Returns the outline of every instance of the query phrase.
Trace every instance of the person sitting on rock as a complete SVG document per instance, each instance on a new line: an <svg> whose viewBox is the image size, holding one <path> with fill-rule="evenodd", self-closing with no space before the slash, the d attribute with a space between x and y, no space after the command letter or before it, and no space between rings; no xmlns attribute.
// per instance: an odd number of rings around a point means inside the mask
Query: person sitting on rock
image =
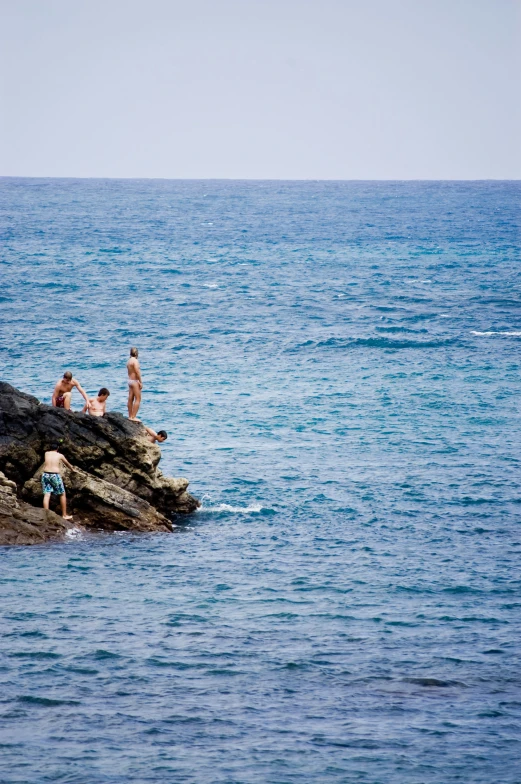
<svg viewBox="0 0 521 784"><path fill-rule="evenodd" d="M165 430L161 430L156 433L153 429L146 426L144 426L146 431L148 435L148 440L153 444L157 442L161 443L165 441L168 436Z"/></svg>
<svg viewBox="0 0 521 784"><path fill-rule="evenodd" d="M89 402L88 397L78 381L73 377L71 371L66 371L61 379L56 384L52 397L52 406L65 409L70 411L72 392L73 388L76 388L84 398L88 407Z"/></svg>
<svg viewBox="0 0 521 784"><path fill-rule="evenodd" d="M77 471L58 450L58 444L52 444L50 450L45 452L45 461L41 478L42 489L43 493L43 505L44 509L48 510L50 501L51 493L60 496L60 504L63 518L68 520L72 519L72 515L67 515L66 502L66 494L60 472L62 462L73 471Z"/></svg>
<svg viewBox="0 0 521 784"><path fill-rule="evenodd" d="M83 409L83 413L87 412L92 416L101 417L105 415L106 411L106 402L110 393L108 389L103 387L99 391L98 395L89 399L88 400Z"/></svg>

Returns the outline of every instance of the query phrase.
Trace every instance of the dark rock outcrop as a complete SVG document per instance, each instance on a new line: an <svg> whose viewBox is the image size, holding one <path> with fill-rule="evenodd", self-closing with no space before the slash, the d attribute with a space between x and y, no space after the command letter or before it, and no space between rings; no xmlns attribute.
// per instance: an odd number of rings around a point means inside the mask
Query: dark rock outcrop
<svg viewBox="0 0 521 784"><path fill-rule="evenodd" d="M161 455L159 447L149 443L142 424L131 422L115 412L100 418L48 406L4 383L0 383L0 470L9 483L10 495L18 505L17 513L21 507L37 512L31 505L40 507L42 500L40 477L44 454L54 441L59 443L59 449L79 471L63 471L69 506L75 517L75 523L96 529L141 531L170 530L173 516L193 512L200 503L187 492L188 479L165 477L158 468ZM2 531L8 524L0 516L0 544L12 542ZM41 530L44 539L49 538L45 526Z"/></svg>
<svg viewBox="0 0 521 784"><path fill-rule="evenodd" d="M73 527L72 523L63 519L52 511L46 511L41 506L37 508L17 499L15 483L7 479L0 471L0 544L5 545L10 544L25 545L29 544L42 543L50 539L62 539Z"/></svg>

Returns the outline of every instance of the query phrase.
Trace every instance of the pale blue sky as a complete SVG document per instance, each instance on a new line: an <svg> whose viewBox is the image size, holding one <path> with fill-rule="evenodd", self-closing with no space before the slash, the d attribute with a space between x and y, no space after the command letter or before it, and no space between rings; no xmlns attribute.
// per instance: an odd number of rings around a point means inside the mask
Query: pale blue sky
<svg viewBox="0 0 521 784"><path fill-rule="evenodd" d="M521 177L520 0L184 0L0 0L0 174L21 176L336 179L469 179Z"/></svg>

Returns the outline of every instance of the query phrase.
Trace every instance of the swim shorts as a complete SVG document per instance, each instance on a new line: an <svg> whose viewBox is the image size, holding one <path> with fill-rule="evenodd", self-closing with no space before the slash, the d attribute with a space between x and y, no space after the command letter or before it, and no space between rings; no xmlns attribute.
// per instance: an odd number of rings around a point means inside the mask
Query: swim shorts
<svg viewBox="0 0 521 784"><path fill-rule="evenodd" d="M57 397L55 403L55 407L62 408L64 408L64 396L62 395Z"/></svg>
<svg viewBox="0 0 521 784"><path fill-rule="evenodd" d="M57 495L61 495L65 493L63 482L60 474L44 472L41 478L42 489L44 495L50 493Z"/></svg>

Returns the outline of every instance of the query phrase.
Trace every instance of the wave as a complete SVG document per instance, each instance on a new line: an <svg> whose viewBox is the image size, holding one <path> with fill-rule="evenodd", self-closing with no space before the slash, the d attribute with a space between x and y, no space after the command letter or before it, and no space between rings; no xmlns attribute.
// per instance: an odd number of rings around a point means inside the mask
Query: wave
<svg viewBox="0 0 521 784"><path fill-rule="evenodd" d="M476 331L472 330L471 333L476 336L492 336L496 335L505 336L512 336L521 337L521 331Z"/></svg>
<svg viewBox="0 0 521 784"><path fill-rule="evenodd" d="M331 338L317 342L309 340L296 346L286 350L292 353L306 348L329 349L344 349L365 348L388 349L393 350L438 348L453 345L458 341L454 338L446 338L425 340L397 339L390 338L383 336L378 337L358 338Z"/></svg>
<svg viewBox="0 0 521 784"><path fill-rule="evenodd" d="M402 332L414 334L424 334L428 333L428 330L424 328L418 329L414 329L403 326L396 325L394 326L381 326L375 327L376 331L386 333L384 332L395 333Z"/></svg>
<svg viewBox="0 0 521 784"><path fill-rule="evenodd" d="M84 537L82 529L74 527L67 530L65 535L68 539L77 540L83 540Z"/></svg>
<svg viewBox="0 0 521 784"><path fill-rule="evenodd" d="M211 512L215 513L222 512L238 513L249 514L253 513L255 514L264 511L268 511L266 507L264 507L260 504L253 504L246 507L236 507L229 504L223 503L212 506L204 506L204 501L203 504L197 511L199 513Z"/></svg>
<svg viewBox="0 0 521 784"><path fill-rule="evenodd" d="M81 704L78 700L71 700L55 699L30 695L23 695L18 697L18 702L30 705L46 707L71 706L76 706Z"/></svg>
<svg viewBox="0 0 521 784"><path fill-rule="evenodd" d="M475 301L482 305L497 305L509 307L520 307L521 303L518 299L515 299L503 297L490 297L484 298L477 296L479 297L473 297L470 301Z"/></svg>
<svg viewBox="0 0 521 784"><path fill-rule="evenodd" d="M461 686L465 686L465 684L459 681L447 680L443 680L431 677L409 677L404 679L405 682L417 685L428 687L440 687Z"/></svg>

